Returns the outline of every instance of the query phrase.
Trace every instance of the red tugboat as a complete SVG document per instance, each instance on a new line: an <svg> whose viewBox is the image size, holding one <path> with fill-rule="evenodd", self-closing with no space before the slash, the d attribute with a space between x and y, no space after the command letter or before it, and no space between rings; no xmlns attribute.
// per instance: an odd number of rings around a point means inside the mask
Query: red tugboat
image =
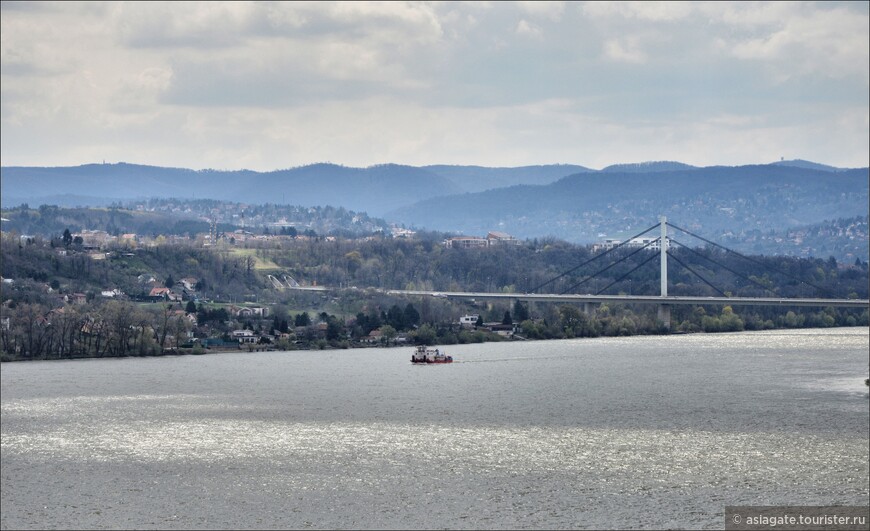
<svg viewBox="0 0 870 531"><path fill-rule="evenodd" d="M452 363L454 359L436 348L428 348L425 346L417 346L410 361L415 364L427 364Z"/></svg>

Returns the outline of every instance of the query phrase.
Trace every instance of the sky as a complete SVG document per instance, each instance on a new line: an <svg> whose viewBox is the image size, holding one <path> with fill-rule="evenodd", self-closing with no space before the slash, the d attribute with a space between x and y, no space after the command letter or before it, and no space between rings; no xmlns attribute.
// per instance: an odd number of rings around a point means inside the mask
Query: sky
<svg viewBox="0 0 870 531"><path fill-rule="evenodd" d="M699 166L759 164L798 158L840 167L870 166L870 4L866 2L532 2L203 2L2 2L0 9L0 133L2 166L69 166L106 161L201 169L268 171L324 162L360 167L386 163L414 165L453 164L507 167L542 164L577 164L596 169L619 163L671 160Z"/></svg>

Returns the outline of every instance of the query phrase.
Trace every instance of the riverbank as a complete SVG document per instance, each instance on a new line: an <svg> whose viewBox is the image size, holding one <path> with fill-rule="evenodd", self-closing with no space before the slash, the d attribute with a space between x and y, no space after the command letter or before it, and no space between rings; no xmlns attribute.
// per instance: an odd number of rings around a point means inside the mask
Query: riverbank
<svg viewBox="0 0 870 531"><path fill-rule="evenodd" d="M374 343L368 342L356 342L347 340L335 341L320 340L275 344L244 344L202 347L198 345L192 348L166 348L162 352L152 351L139 355L127 354L121 356L105 355L76 355L64 357L24 357L0 351L0 362L67 360L100 359L113 358L151 358L204 355L222 353L251 353L361 349L394 348L411 348L417 344L440 345L457 345L498 342L523 342L556 341L568 339L579 339L575 337L543 338L530 338L518 335L504 336L493 333L480 333L472 335L464 335L451 342L416 342L398 341ZM598 337L641 337L657 335L673 336L678 335L714 335L736 332L731 330L707 332L700 330L692 331L677 330L670 332L664 332L652 334L620 334L597 336L586 336L590 339ZM840 327L769 328L768 331L820 330L867 328L863 326Z"/></svg>

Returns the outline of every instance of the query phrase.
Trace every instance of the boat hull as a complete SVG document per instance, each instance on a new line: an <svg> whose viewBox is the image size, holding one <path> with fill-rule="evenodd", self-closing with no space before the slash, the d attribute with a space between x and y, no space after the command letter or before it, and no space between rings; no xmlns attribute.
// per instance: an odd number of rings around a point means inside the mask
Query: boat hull
<svg viewBox="0 0 870 531"><path fill-rule="evenodd" d="M417 346L411 358L411 362L414 364L439 364L452 363L453 359L452 356L447 355L438 349L428 348L424 346Z"/></svg>

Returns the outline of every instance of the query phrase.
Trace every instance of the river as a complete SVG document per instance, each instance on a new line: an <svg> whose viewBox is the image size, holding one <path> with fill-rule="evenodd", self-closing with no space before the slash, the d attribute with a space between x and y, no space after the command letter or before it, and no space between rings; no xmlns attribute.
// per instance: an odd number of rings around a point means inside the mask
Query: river
<svg viewBox="0 0 870 531"><path fill-rule="evenodd" d="M412 366L408 348L210 354L198 356L3 363L0 372L2 399L0 522L1 529L90 528L94 529L447 528L723 528L726 505L869 505L869 473L868 328L827 329L492 343L441 347L457 361L449 365Z"/></svg>

